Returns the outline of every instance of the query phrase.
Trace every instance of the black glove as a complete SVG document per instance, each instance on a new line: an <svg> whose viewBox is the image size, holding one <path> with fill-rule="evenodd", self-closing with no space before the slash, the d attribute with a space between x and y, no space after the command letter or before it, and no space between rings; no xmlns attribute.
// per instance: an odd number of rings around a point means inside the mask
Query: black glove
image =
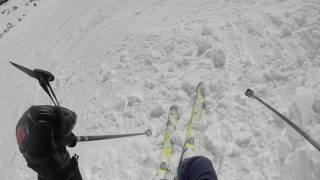
<svg viewBox="0 0 320 180"><path fill-rule="evenodd" d="M61 144L64 146L73 147L75 147L77 143L77 138L72 132L70 135L63 137Z"/></svg>

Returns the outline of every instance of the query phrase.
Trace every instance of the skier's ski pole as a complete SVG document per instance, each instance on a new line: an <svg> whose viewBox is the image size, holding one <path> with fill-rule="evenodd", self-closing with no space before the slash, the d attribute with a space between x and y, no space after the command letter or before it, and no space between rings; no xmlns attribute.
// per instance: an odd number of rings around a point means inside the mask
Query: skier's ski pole
<svg viewBox="0 0 320 180"><path fill-rule="evenodd" d="M247 96L253 98L257 100L264 105L269 109L275 113L276 114L293 128L301 135L307 140L320 152L320 144L318 143L309 135L295 124L282 114L269 105L261 99L255 95L254 94L253 90L249 89L248 88L245 94Z"/></svg>
<svg viewBox="0 0 320 180"><path fill-rule="evenodd" d="M144 135L148 136L148 137L152 135L152 134L151 130L146 130L145 132L139 133L124 134L110 135L91 136L76 136L77 142L89 141L102 140L110 139L121 138L135 136Z"/></svg>

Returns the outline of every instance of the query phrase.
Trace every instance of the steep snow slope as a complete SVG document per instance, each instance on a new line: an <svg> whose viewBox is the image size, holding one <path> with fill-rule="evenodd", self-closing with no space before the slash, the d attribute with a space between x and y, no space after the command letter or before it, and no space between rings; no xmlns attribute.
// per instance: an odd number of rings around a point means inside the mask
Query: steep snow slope
<svg viewBox="0 0 320 180"><path fill-rule="evenodd" d="M0 39L2 39L12 28L16 26L28 15L30 11L37 7L40 0L16 0L12 1L9 0L0 6L0 17L1 15L0 22Z"/></svg>
<svg viewBox="0 0 320 180"><path fill-rule="evenodd" d="M203 119L204 129L200 139L203 147L199 153L212 159L220 180L275 180L318 180L320 176L320 154L309 144L278 118L258 103L245 97L244 92L248 87L252 88L263 98L304 128L320 142L320 50L320 9L318 1L244 1L231 0L227 1L193 0L135 0L115 1L61 0L59 1L43 1L20 22L0 39L1 75L1 117L0 172L1 179L36 179L34 173L28 169L17 148L14 135L15 123L26 108L33 104L44 104L50 102L37 83L8 65L9 60L34 68L43 68L52 71L56 77L54 87L62 105L74 110L78 115L78 123L75 129L76 134L99 134L140 131L150 127L153 131L154 136L150 138L140 137L80 144L71 151L79 154L81 171L85 180L120 179L152 179L159 161L161 141L169 106L176 103L180 108L182 120L174 139L176 144L174 160L178 158L184 136L183 129L190 115L192 100L196 84L200 81L205 82L207 99L207 109ZM7 17L1 15L1 22L7 21Z"/></svg>

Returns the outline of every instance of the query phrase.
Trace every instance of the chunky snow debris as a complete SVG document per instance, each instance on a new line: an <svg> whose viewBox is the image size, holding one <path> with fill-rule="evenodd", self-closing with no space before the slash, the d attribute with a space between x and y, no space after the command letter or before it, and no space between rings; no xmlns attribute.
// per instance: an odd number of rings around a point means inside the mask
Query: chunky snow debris
<svg viewBox="0 0 320 180"><path fill-rule="evenodd" d="M197 48L198 46L198 51L197 55L200 56L204 54L209 48L211 48L212 45L210 41L201 39L198 39L196 42Z"/></svg>
<svg viewBox="0 0 320 180"><path fill-rule="evenodd" d="M150 117L154 118L158 118L161 117L164 113L165 112L164 108L160 105L156 105L156 106L152 108L150 115Z"/></svg>
<svg viewBox="0 0 320 180"><path fill-rule="evenodd" d="M312 108L315 113L320 113L320 100L318 99L316 99L313 104Z"/></svg>
<svg viewBox="0 0 320 180"><path fill-rule="evenodd" d="M238 133L235 139L235 143L240 147L244 147L248 145L250 142L253 135L251 132L242 132Z"/></svg>
<svg viewBox="0 0 320 180"><path fill-rule="evenodd" d="M143 96L139 93L134 93L130 95L127 97L127 105L130 106L134 106L135 104L139 104L143 102Z"/></svg>
<svg viewBox="0 0 320 180"><path fill-rule="evenodd" d="M220 49L212 49L214 50L210 50L206 53L205 57L211 59L216 69L217 68L221 68L225 66L226 62L226 56L224 51Z"/></svg>

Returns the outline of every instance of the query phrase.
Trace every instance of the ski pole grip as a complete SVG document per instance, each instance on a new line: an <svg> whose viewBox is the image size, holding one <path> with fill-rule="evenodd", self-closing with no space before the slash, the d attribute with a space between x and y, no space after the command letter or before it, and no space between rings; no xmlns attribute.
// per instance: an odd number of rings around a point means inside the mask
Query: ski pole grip
<svg viewBox="0 0 320 180"><path fill-rule="evenodd" d="M152 131L148 129L148 130L145 131L146 136L149 137L152 135Z"/></svg>
<svg viewBox="0 0 320 180"><path fill-rule="evenodd" d="M249 97L253 97L254 95L254 91L250 89L247 89L245 93L245 95Z"/></svg>
<svg viewBox="0 0 320 180"><path fill-rule="evenodd" d="M65 146L74 147L76 146L77 142L77 138L73 133L65 137L63 137L63 139L61 140L61 144Z"/></svg>

